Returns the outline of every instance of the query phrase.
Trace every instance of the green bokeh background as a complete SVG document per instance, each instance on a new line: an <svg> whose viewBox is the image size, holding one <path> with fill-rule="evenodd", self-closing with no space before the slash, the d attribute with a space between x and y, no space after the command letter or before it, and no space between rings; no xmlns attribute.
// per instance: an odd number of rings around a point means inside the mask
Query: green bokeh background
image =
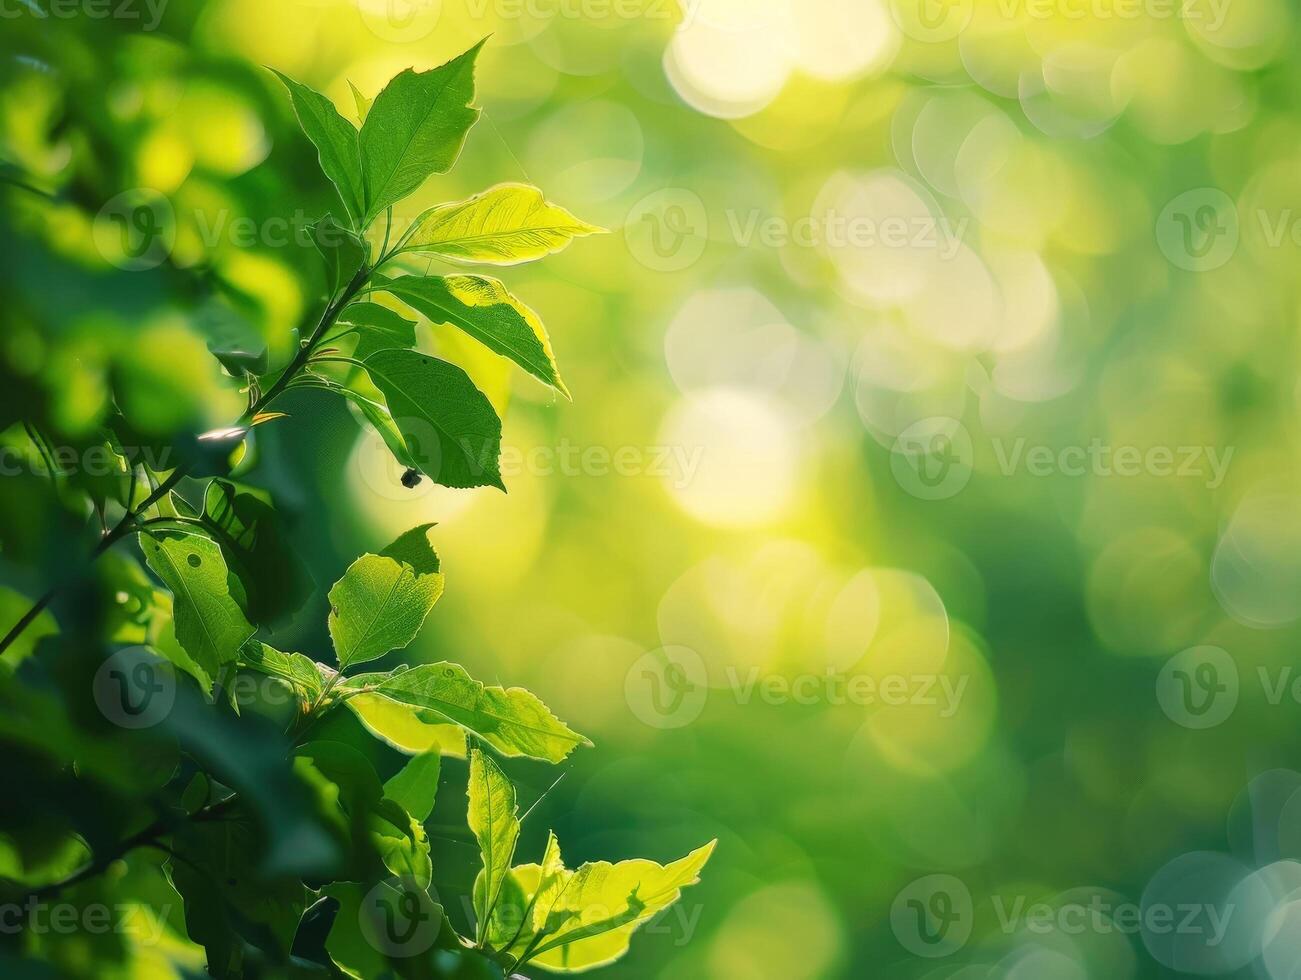
<svg viewBox="0 0 1301 980"><path fill-rule="evenodd" d="M1301 967L1301 782L1294 672L1301 605L1298 343L1301 320L1301 96L1296 5L1280 0L1060 3L729 0L517 3L462 0L170 0L160 16L38 18L14 4L5 21L0 156L62 201L5 189L2 357L19 390L70 441L93 427L114 389L134 422L159 435L229 423L243 407L205 348L215 336L259 336L282 357L322 288L313 255L266 221L339 208L267 65L320 88L351 116L350 80L369 96L403 67L431 68L491 33L477 72L483 116L453 173L431 180L397 221L503 181L526 181L608 234L502 276L547 322L572 405L468 342L421 325L427 346L468 366L504 415L508 493L401 487L401 474L337 399L297 393L257 435L241 478L271 490L321 583L414 524L432 520L449 587L412 657L461 661L483 680L530 687L598 746L577 755L526 825L524 856L535 860L554 825L571 863L600 857L673 859L714 836L721 844L701 884L604 976L619 978L1015 977L1041 980L1212 975L1292 978ZM1231 909L1225 936L1120 927L1108 917L1004 923L1012 907L1089 905L1095 892L1106 907ZM104 207L145 194L167 203L166 262L145 270L124 262ZM924 943L910 898L952 897L969 939ZM58 542L36 505L14 489L5 504L7 534ZM282 649L325 649L323 594L275 642ZM474 851L453 839L437 844L441 866L472 880ZM514 766L526 806L547 791L553 771ZM40 582L7 564L6 584L34 595Z"/></svg>

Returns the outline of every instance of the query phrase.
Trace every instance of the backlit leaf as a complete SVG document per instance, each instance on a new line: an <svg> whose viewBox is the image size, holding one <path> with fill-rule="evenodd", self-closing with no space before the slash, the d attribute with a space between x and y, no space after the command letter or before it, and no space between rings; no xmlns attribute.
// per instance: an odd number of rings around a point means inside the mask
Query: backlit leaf
<svg viewBox="0 0 1301 980"><path fill-rule="evenodd" d="M538 259L563 249L576 238L600 233L604 230L580 220L561 207L547 202L539 189L525 184L509 183L500 185L467 200L440 205L425 212L417 221L417 229L403 249L437 256L444 259L500 265L513 265Z"/></svg>
<svg viewBox="0 0 1301 980"><path fill-rule="evenodd" d="M520 826L514 788L493 759L481 751L473 750L470 763L468 823L479 844L483 867L483 883L476 893L475 911L480 937L486 934L490 917L509 871L520 832Z"/></svg>
<svg viewBox="0 0 1301 980"><path fill-rule="evenodd" d="M470 677L462 666L446 662L416 666L396 673L359 675L343 683L342 690L373 694L411 706L430 710L477 735L502 754L509 757L522 756L558 763L578 746L591 744L587 739L569 729L533 693L521 688L488 687Z"/></svg>
<svg viewBox="0 0 1301 980"><path fill-rule="evenodd" d="M486 397L478 390L463 370L449 363L416 351L387 350L374 353L365 362L369 375L384 396L393 419L404 440L410 457L422 472L441 485L457 488L493 486L503 489L499 468L501 423Z"/></svg>
<svg viewBox="0 0 1301 980"><path fill-rule="evenodd" d="M173 594L175 628L178 641L193 660L212 680L224 664L234 661L240 649L254 632L232 590L231 575L220 548L212 538L197 534L165 532L143 539L142 545L148 564Z"/></svg>
<svg viewBox="0 0 1301 980"><path fill-rule="evenodd" d="M513 361L533 376L569 397L569 392L560 377L546 331L536 313L511 295L500 281L489 277L459 275L448 277L405 276L394 279L376 278L376 285L392 294L435 323L451 324L463 330L495 352Z"/></svg>
<svg viewBox="0 0 1301 980"><path fill-rule="evenodd" d="M380 555L366 555L356 561L328 593L331 606L328 624L341 672L407 646L419 632L429 612L442 594L444 583L437 556L428 542L428 524L406 533Z"/></svg>
<svg viewBox="0 0 1301 980"><path fill-rule="evenodd" d="M362 169L358 130L341 115L331 101L323 95L281 73L275 72L290 93L293 105L303 131L317 149L322 170L335 186L351 220L356 224L364 213Z"/></svg>
<svg viewBox="0 0 1301 980"><path fill-rule="evenodd" d="M365 224L419 188L431 174L448 172L459 155L469 130L479 117L479 110L471 107L474 95L474 63L482 43L437 69L419 73L409 69L395 76L372 103L360 133L360 150L365 183Z"/></svg>

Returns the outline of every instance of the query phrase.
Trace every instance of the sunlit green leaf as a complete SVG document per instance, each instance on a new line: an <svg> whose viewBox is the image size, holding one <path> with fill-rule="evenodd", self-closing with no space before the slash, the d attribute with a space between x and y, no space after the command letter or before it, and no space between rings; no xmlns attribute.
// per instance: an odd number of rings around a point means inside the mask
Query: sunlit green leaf
<svg viewBox="0 0 1301 980"><path fill-rule="evenodd" d="M409 760L402 769L384 784L384 795L401 805L414 819L421 821L427 820L435 804L441 765L441 754L436 751L423 753Z"/></svg>
<svg viewBox="0 0 1301 980"><path fill-rule="evenodd" d="M542 875L544 885L534 909L534 923L540 937L529 960L554 971L578 972L615 962L627 952L633 934L641 925L679 900L682 889L698 882L700 873L714 851L714 841L666 867L647 860L585 863L568 878Z"/></svg>
<svg viewBox="0 0 1301 980"><path fill-rule="evenodd" d="M222 666L235 660L239 650L254 632L232 590L231 575L220 548L213 539L204 535L169 531L149 536L141 542L149 566L173 594L176 636L182 647L207 676L206 687L210 685Z"/></svg>
<svg viewBox="0 0 1301 980"><path fill-rule="evenodd" d="M547 202L539 189L525 184L507 183L490 189L468 200L440 205L425 212L417 221L416 229L403 249L434 255L444 259L500 265L513 265L537 259L562 250L576 238L601 233L603 229L580 220L561 207Z"/></svg>
<svg viewBox="0 0 1301 980"><path fill-rule="evenodd" d="M240 665L267 675L277 677L291 684L304 693L306 700L310 701L320 695L326 682L325 672L334 673L327 668L298 653L284 653L256 640L251 640L242 647L239 657Z"/></svg>
<svg viewBox="0 0 1301 980"><path fill-rule="evenodd" d="M360 150L366 190L365 224L420 187L431 174L448 172L459 156L468 131L477 120L480 111L470 106L474 96L474 63L482 43L437 69L419 73L409 69L394 77L372 103L360 133Z"/></svg>
<svg viewBox="0 0 1301 980"><path fill-rule="evenodd" d="M546 331L536 313L512 296L500 281L488 277L460 275L448 277L405 276L394 279L377 278L376 285L392 294L435 323L451 324L463 330L495 352L510 359L536 378L569 396L568 390L560 378Z"/></svg>
<svg viewBox="0 0 1301 980"><path fill-rule="evenodd" d="M501 422L487 399L460 367L416 351L384 350L371 355L365 362L370 377L382 392L398 430L402 433L409 455L421 471L441 485L457 488L493 486L503 489L499 468Z"/></svg>
<svg viewBox="0 0 1301 980"><path fill-rule="evenodd" d="M393 650L404 648L419 632L428 614L443 592L444 578L439 569L439 561L428 541L429 524L406 533L380 555L366 555L356 561L329 593L331 609L328 625L341 673L355 665L379 658Z"/></svg>
<svg viewBox="0 0 1301 980"><path fill-rule="evenodd" d="M373 98L365 96L358 88L355 84L349 81L349 87L353 97L359 124L364 122L374 101Z"/></svg>
<svg viewBox="0 0 1301 980"><path fill-rule="evenodd" d="M331 101L323 95L281 73L275 72L290 93L293 105L303 131L317 149L322 170L335 186L354 225L364 214L362 169L358 130L341 115Z"/></svg>
<svg viewBox="0 0 1301 980"><path fill-rule="evenodd" d="M515 790L493 759L481 751L475 749L471 754L470 763L468 823L479 844L483 868L484 883L476 894L475 912L481 938L485 933L503 883L509 871L520 832Z"/></svg>
<svg viewBox="0 0 1301 980"><path fill-rule="evenodd" d="M432 752L463 759L466 754L466 735L464 729L431 710L397 702L377 694L363 694L349 697L346 704L369 732L397 750L410 755Z"/></svg>
<svg viewBox="0 0 1301 980"><path fill-rule="evenodd" d="M525 756L555 763L563 760L578 746L591 744L587 739L571 730L552 713L543 702L530 692L521 688L488 687L475 680L459 665L445 662L419 666L390 674L366 674L351 678L342 685L343 691L362 691L415 707L428 709L472 732L506 757Z"/></svg>

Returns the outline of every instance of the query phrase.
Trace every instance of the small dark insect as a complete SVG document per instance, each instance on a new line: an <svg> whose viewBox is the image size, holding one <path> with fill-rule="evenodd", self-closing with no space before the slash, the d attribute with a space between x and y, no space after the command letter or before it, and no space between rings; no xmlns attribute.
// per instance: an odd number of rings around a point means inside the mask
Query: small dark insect
<svg viewBox="0 0 1301 980"><path fill-rule="evenodd" d="M408 469L403 475L401 479L402 485L408 489L413 489L419 485L422 479L421 474L415 469Z"/></svg>

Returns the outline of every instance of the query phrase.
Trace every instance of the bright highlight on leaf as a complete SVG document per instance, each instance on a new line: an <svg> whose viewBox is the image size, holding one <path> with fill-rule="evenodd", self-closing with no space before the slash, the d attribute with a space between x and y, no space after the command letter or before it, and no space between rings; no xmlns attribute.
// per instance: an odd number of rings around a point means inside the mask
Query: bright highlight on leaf
<svg viewBox="0 0 1301 980"><path fill-rule="evenodd" d="M482 43L435 70L419 73L409 69L394 77L372 103L360 133L360 153L365 183L365 224L419 188L429 176L450 170L460 153L470 128L478 119L480 110L470 107L474 97L474 64Z"/></svg>
<svg viewBox="0 0 1301 980"><path fill-rule="evenodd" d="M479 845L483 868L474 887L474 900L478 934L482 941L505 880L509 873L520 831L515 791L495 762L481 751L473 750L470 760L468 824Z"/></svg>
<svg viewBox="0 0 1301 980"><path fill-rule="evenodd" d="M499 471L501 423L487 398L480 392L462 369L445 361L415 351L383 350L369 356L364 364L374 384L382 392L395 425L403 437L406 451L419 470L441 485L456 488L492 486L505 490Z"/></svg>
<svg viewBox="0 0 1301 980"><path fill-rule="evenodd" d="M205 676L195 676L203 687L210 688L222 666L235 660L241 648L254 632L236 598L232 583L239 583L232 576L218 544L208 536L195 533L162 532L145 541L143 548L148 564L173 594L176 635L182 647Z"/></svg>
<svg viewBox="0 0 1301 980"><path fill-rule="evenodd" d="M378 278L377 285L434 322L451 324L461 329L495 352L510 359L539 380L555 388L569 398L569 391L560 378L548 337L540 320L534 312L511 295L499 280L480 276L458 275L449 277L406 276L394 279Z"/></svg>
<svg viewBox="0 0 1301 980"><path fill-rule="evenodd" d="M289 91L294 108L304 133L317 149L322 170L336 188L355 227L364 215L362 166L357 129L340 115L333 103L323 95L277 71L276 75Z"/></svg>
<svg viewBox="0 0 1301 980"><path fill-rule="evenodd" d="M413 707L428 709L468 730L505 756L525 756L554 763L562 762L576 747L591 744L586 738L574 732L558 719L543 702L530 692L521 688L488 687L470 677L462 666L447 662L430 665L420 665L392 674L366 674L349 679L343 686L344 691L367 691Z"/></svg>
<svg viewBox="0 0 1301 980"><path fill-rule="evenodd" d="M434 255L443 259L508 266L536 260L565 249L575 238L604 233L603 229L580 220L561 207L547 202L539 189L525 184L510 183L499 185L465 201L440 205L427 211L418 219L415 230L402 250Z"/></svg>
<svg viewBox="0 0 1301 980"><path fill-rule="evenodd" d="M573 871L565 869L558 842L552 833L541 864L515 866L502 890L503 900L495 909L488 936L510 938L495 948L510 955L518 971L530 962L556 972L579 972L614 963L626 953L636 929L680 899L682 889L697 882L716 845L715 841L666 866L645 860L588 863Z"/></svg>
<svg viewBox="0 0 1301 980"><path fill-rule="evenodd" d="M346 672L350 667L379 658L394 650L405 648L418 634L428 614L442 594L445 585L437 556L428 542L427 534L430 524L409 531L380 555L366 555L356 561L330 592L329 630L335 649L340 672Z"/></svg>

